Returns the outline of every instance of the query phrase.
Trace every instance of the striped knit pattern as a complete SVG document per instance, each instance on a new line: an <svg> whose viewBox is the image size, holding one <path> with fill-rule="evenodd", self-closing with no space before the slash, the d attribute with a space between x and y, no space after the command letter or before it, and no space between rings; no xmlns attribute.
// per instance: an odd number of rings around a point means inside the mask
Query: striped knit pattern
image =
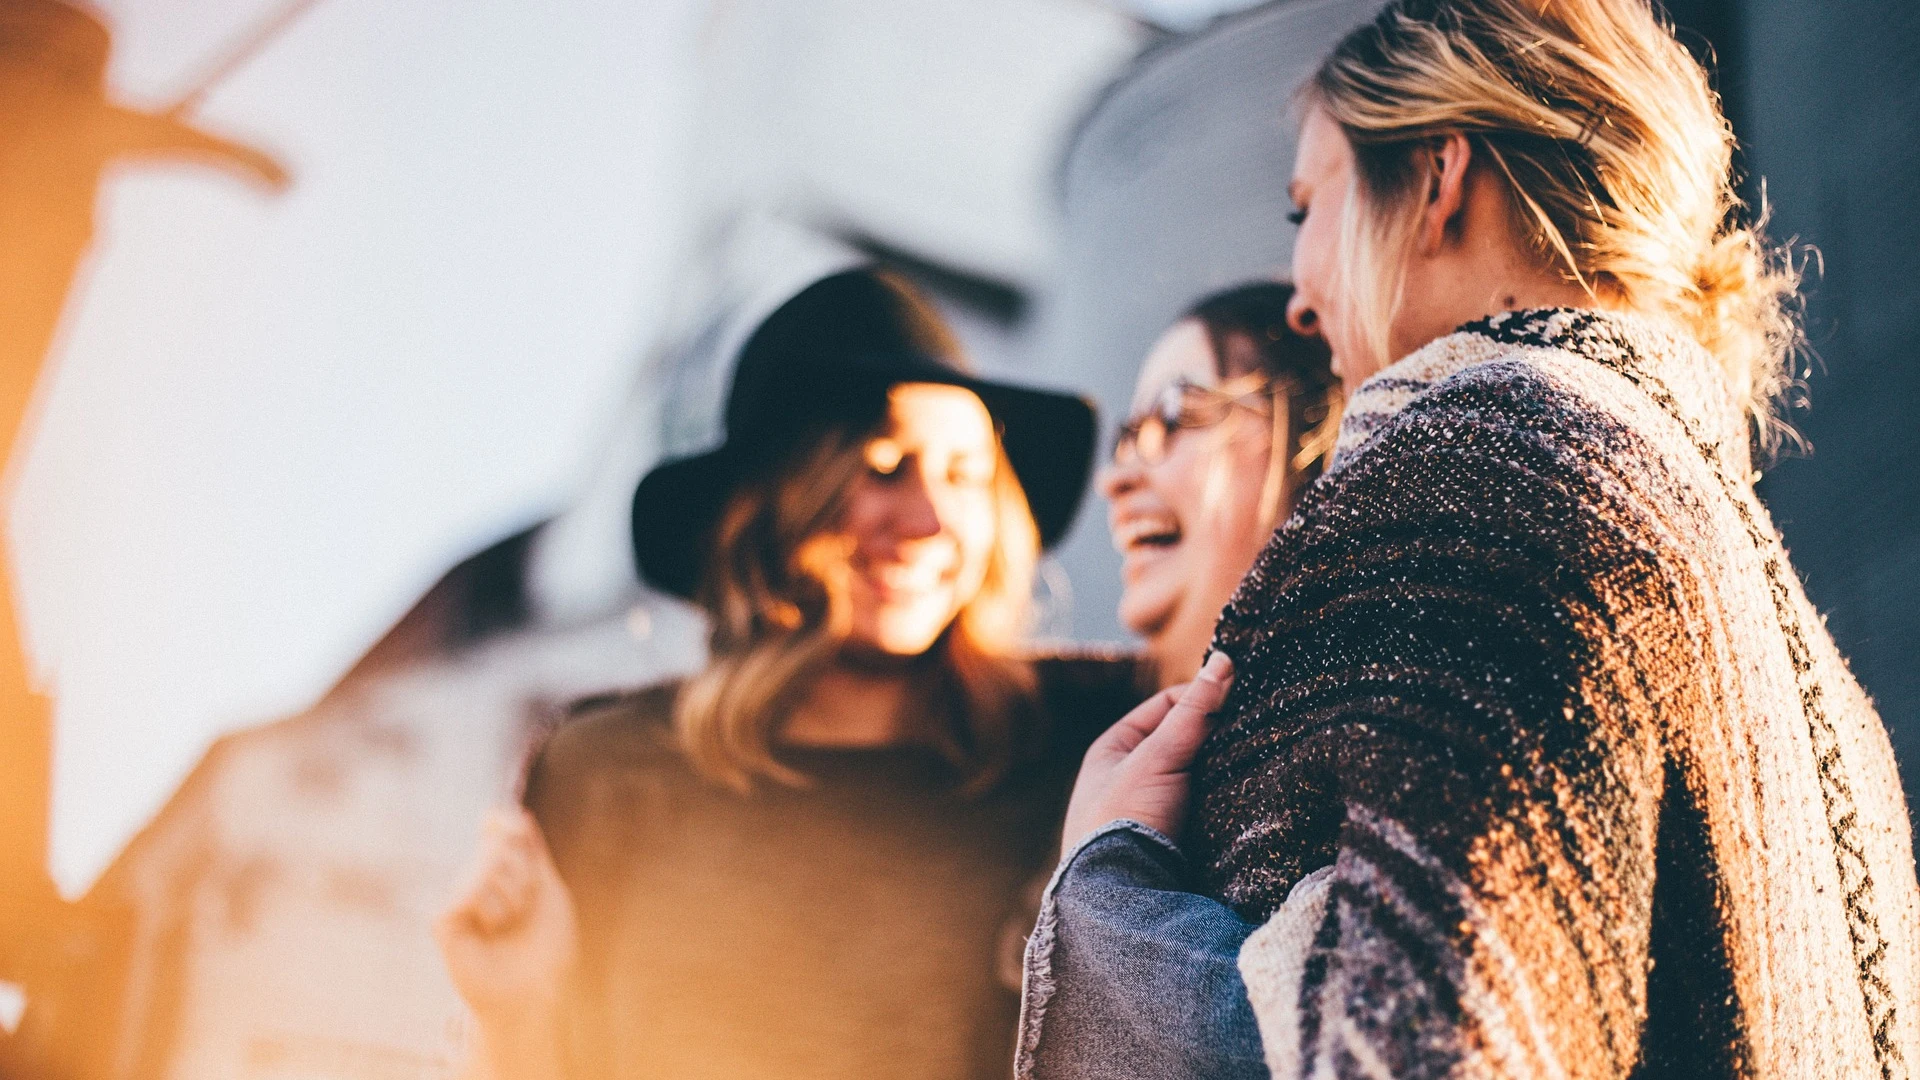
<svg viewBox="0 0 1920 1080"><path fill-rule="evenodd" d="M1263 925L1240 958L1276 1077L1741 1077L1907 1079L1920 1067L1920 904L1905 806L1885 730L1803 592L1753 484L1745 422L1714 362L1693 343L1636 317L1558 309L1496 316L1433 343L1372 378L1353 395L1331 469L1267 548L1223 616L1216 643L1238 662L1234 692L1198 766L1195 846L1214 893Z"/></svg>

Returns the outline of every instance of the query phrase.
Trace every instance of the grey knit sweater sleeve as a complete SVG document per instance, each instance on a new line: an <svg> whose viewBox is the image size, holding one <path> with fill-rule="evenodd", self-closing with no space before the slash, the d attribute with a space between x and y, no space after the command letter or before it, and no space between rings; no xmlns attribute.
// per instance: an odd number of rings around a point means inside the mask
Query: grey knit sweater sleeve
<svg viewBox="0 0 1920 1080"><path fill-rule="evenodd" d="M1733 500L1752 498L1678 398L1602 323L1616 368L1598 364L1580 339L1504 340L1492 329L1447 340L1467 358L1395 387L1393 368L1365 389L1401 398L1392 409L1350 419L1363 446L1349 448L1263 555L1224 614L1216 641L1238 664L1232 695L1197 767L1194 852L1215 895L1261 926L1240 961L1276 1077L1905 1076L1910 1026L1887 965L1913 958L1912 855L1879 847L1879 898L1855 825L1905 819L1877 720L1842 669L1809 676L1789 661L1820 628L1760 573L1778 539ZM1873 771L1874 806L1822 804L1814 722L1858 728L1854 762L1836 749L1827 765ZM1782 799L1743 755L1801 752L1816 753L1770 771L1804 779L1808 789ZM1770 813L1773 832L1807 854L1798 867L1770 866L1750 819ZM1782 955L1826 971L1789 976L1815 1004L1783 1004ZM1825 1044L1816 1072L1778 1072L1808 1053L1783 1044L1803 1038ZM1833 678L1819 716L1810 719L1806 679ZM1811 871L1836 884L1825 896L1791 883ZM1770 723L1798 741L1768 746Z"/></svg>

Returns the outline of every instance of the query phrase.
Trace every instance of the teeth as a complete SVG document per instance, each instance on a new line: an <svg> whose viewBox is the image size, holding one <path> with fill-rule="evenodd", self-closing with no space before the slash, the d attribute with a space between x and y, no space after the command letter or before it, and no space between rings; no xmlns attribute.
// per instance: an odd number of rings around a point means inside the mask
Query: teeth
<svg viewBox="0 0 1920 1080"><path fill-rule="evenodd" d="M1177 542L1181 536L1181 531L1177 523L1170 519L1158 517L1141 517L1124 520L1113 527L1114 546L1123 553L1130 549L1143 544L1163 545Z"/></svg>
<svg viewBox="0 0 1920 1080"><path fill-rule="evenodd" d="M872 575L885 589L901 591L927 591L939 586L942 575L940 567L923 565L894 565L873 568Z"/></svg>

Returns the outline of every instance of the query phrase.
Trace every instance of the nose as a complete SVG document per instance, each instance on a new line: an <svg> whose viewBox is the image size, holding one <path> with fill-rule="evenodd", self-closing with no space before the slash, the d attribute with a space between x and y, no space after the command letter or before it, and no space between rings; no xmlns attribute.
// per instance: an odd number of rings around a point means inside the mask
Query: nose
<svg viewBox="0 0 1920 1080"><path fill-rule="evenodd" d="M1287 321L1289 326L1295 333L1308 337L1318 336L1320 331L1318 313L1310 306L1301 290L1296 289L1288 304L1287 311Z"/></svg>
<svg viewBox="0 0 1920 1080"><path fill-rule="evenodd" d="M927 481L916 465L892 487L894 497L890 516L896 537L901 540L919 540L939 535L944 530L940 509Z"/></svg>
<svg viewBox="0 0 1920 1080"><path fill-rule="evenodd" d="M1096 486L1102 497L1111 502L1136 489L1144 482L1144 471L1137 454L1129 454L1122 460L1112 461L1101 467L1096 476Z"/></svg>

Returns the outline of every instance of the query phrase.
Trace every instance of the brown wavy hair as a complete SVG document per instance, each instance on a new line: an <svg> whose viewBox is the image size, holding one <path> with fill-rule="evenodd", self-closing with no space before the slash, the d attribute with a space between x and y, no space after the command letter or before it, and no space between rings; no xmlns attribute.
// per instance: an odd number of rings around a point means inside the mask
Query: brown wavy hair
<svg viewBox="0 0 1920 1080"><path fill-rule="evenodd" d="M781 727L813 683L840 656L850 625L847 584L849 544L836 533L848 491L867 466L866 445L880 430L843 421L825 421L810 439L736 490L718 520L697 601L710 618L710 661L681 686L672 717L677 739L699 773L743 793L760 781L802 786L808 778L779 759L774 749ZM993 485L996 537L982 585L911 673L918 684L911 700L925 704L921 734L956 768L966 790L984 790L998 780L1025 750L1037 717L1032 667L1016 654L1030 627L1033 582L1039 549L1038 528L1004 447L997 447ZM935 312L912 288L888 273L875 274L898 299L902 335L922 350L954 358L959 348Z"/></svg>
<svg viewBox="0 0 1920 1080"><path fill-rule="evenodd" d="M1332 371L1329 348L1323 338L1298 334L1287 322L1287 310L1295 288L1288 282L1256 281L1210 294L1193 306L1184 317L1198 323L1207 335L1217 377L1223 381L1254 374L1271 381L1277 431L1284 430L1288 437L1274 440L1259 502L1260 521L1270 528L1289 512L1303 490L1322 474L1336 437L1344 401L1342 386Z"/></svg>

